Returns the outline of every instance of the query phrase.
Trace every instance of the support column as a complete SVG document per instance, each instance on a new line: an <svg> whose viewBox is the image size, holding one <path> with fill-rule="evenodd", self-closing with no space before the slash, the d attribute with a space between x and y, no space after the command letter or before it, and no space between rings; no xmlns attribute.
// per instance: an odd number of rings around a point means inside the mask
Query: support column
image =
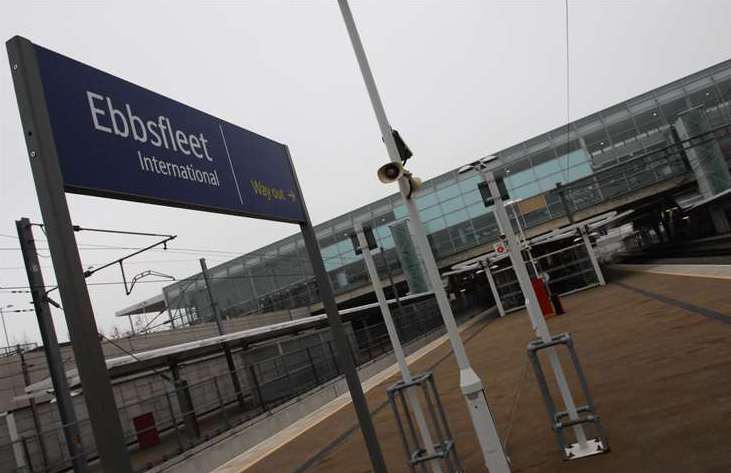
<svg viewBox="0 0 731 473"><path fill-rule="evenodd" d="M26 217L15 222L33 301L35 311L48 368L55 394L67 448L75 473L86 473L88 469L86 454L83 446L77 417L66 375L62 357L53 322L48 297L45 291L45 284L34 240L30 221Z"/></svg>
<svg viewBox="0 0 731 473"><path fill-rule="evenodd" d="M245 402L242 392L240 380L237 373L236 366L229 347L227 343L223 342L221 344L227 364L228 369L237 400L241 408L245 408ZM224 331L218 306L213 295L212 288L210 284L208 271L205 258L200 258L200 263L205 284L211 307L215 320L219 336L224 335Z"/></svg>
<svg viewBox="0 0 731 473"><path fill-rule="evenodd" d="M409 368L406 359L381 283L363 228L360 223L355 223L355 230L357 238L380 308L400 371L404 383L411 383L413 379ZM412 389L406 389L406 396L413 412L421 438L423 446L429 456L435 456L436 452L427 421L418 398ZM431 465L433 473L441 473L442 469L438 463L434 461Z"/></svg>
<svg viewBox="0 0 731 473"><path fill-rule="evenodd" d="M481 260L479 263L485 273L489 283L494 299L500 317L504 317L506 314L504 307L501 300L500 295L493 277L492 272L490 268L490 263L488 259L484 264Z"/></svg>
<svg viewBox="0 0 731 473"><path fill-rule="evenodd" d="M577 227L597 278L598 283L602 286L606 285L605 279L589 237L586 228L582 225ZM575 224L572 212L570 212L562 186L560 183L556 183L556 188L567 217L571 225Z"/></svg>

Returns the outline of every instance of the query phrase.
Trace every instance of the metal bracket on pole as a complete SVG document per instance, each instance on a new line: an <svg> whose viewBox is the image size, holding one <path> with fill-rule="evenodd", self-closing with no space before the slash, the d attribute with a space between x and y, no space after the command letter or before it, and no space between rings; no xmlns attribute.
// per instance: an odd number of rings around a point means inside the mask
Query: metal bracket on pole
<svg viewBox="0 0 731 473"><path fill-rule="evenodd" d="M607 438L599 418L595 413L594 403L590 394L587 381L578 359L570 334L562 333L554 336L547 342L542 339L537 339L529 342L527 350L544 402L564 460L576 459L609 451L609 446ZM557 411L556 404L552 398L544 372L537 352L555 346L563 346L567 349L580 383L587 404L583 406L577 406L576 410L579 415L577 419L570 419L567 411ZM565 435L565 429L579 424L593 426L596 437L588 440L583 448L578 442L572 443L567 443Z"/></svg>
<svg viewBox="0 0 731 473"><path fill-rule="evenodd" d="M429 462L433 466L441 464L447 472L454 473L462 472L462 468L458 457L452 435L449 429L444 409L434 382L432 372L416 375L411 381L401 380L387 389L389 401L396 418L397 423L407 455L407 461L412 472L416 473L416 467L420 466L422 472L427 472L426 463ZM420 388L437 435L438 442L424 446L419 443L409 410L409 401Z"/></svg>

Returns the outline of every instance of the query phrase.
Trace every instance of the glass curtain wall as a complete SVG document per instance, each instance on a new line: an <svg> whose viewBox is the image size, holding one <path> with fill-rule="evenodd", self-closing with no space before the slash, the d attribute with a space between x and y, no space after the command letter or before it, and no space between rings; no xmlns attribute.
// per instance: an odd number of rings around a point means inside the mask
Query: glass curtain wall
<svg viewBox="0 0 731 473"><path fill-rule="evenodd" d="M500 166L496 170L505 180L514 208L509 213L517 226L514 215L525 229L564 215L556 190L556 183L575 183L568 197L571 208L580 209L651 185L686 172L678 158L661 157L658 152L674 142L671 126L678 114L694 106L702 104L713 129L731 123L731 60L723 63L498 152ZM319 300L301 236L295 235L211 269L213 288L223 313L230 317L292 309L314 303ZM495 240L499 233L491 211L483 205L477 186L481 179L475 172L460 175L454 170L427 181L414 197L437 261ZM377 254L375 258L382 279L386 277L386 264L395 275L401 271L389 225L405 220L407 214L399 195L393 195L316 226L316 231L325 265L336 293L341 294L366 285L369 279L361 256L355 254L349 237L355 220L372 227L379 246L383 248L385 261ZM211 317L210 308L200 282L179 281L163 290L171 306L205 319ZM727 161L731 161L731 137L719 134L719 143Z"/></svg>

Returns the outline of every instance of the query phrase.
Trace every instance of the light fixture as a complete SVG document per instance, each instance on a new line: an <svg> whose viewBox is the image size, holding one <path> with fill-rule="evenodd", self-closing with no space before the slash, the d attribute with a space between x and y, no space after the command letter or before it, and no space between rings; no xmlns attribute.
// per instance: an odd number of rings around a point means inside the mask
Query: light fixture
<svg viewBox="0 0 731 473"><path fill-rule="evenodd" d="M478 169L483 168L490 162L498 159L498 155L488 155L472 163L465 165L458 169L458 174L463 174L470 171L474 169Z"/></svg>

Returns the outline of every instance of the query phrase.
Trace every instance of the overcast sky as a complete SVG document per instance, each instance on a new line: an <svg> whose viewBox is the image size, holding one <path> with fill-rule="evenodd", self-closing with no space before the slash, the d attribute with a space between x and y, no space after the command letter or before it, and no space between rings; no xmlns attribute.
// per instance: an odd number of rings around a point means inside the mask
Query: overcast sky
<svg viewBox="0 0 731 473"><path fill-rule="evenodd" d="M214 5L179 1L74 2L4 1L0 7L0 35L4 40L17 35L288 145L315 225L396 191L377 182L375 171L387 157L336 1L277 2L273 1L219 2ZM414 173L426 179L566 123L567 118L565 16L564 1L481 1L354 1L351 5L389 117L416 155L409 165ZM731 2L719 0L653 0L609 1L569 1L571 120L576 119L731 57ZM177 234L170 249L196 249L200 251L151 252L130 261L127 274L150 269L181 278L198 271L198 256L205 256L211 266L296 232L297 226L96 198L68 195L73 222L82 226ZM0 287L27 286L13 222L24 215L40 223L40 214L22 134L6 56L2 53L0 81ZM163 284L139 284L128 298L120 284L90 286L97 322L105 332L128 321L113 318L115 310L159 293ZM39 340L33 313L8 313L6 321L11 343ZM81 245L140 246L150 239L93 234L77 234ZM81 255L85 266L98 265L125 254L121 251L83 249ZM0 304L30 309L30 295L0 290ZM118 268L95 274L88 283L121 282ZM48 251L41 251L47 283L54 280ZM63 315L55 314L60 339L68 338Z"/></svg>

